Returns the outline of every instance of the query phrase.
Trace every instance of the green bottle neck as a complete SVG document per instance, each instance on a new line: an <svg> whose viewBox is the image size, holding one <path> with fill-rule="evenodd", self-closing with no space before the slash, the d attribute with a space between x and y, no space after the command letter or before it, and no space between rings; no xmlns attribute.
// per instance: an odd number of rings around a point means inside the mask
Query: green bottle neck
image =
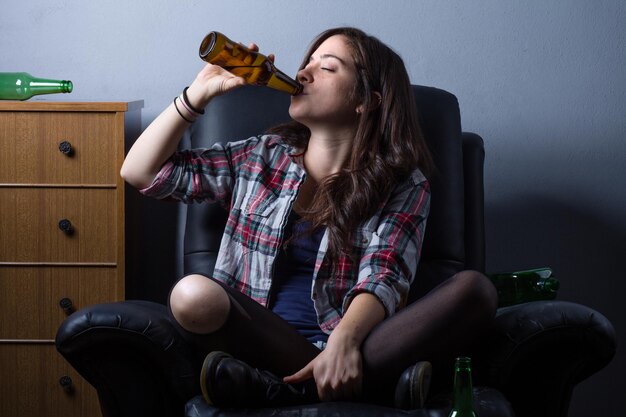
<svg viewBox="0 0 626 417"><path fill-rule="evenodd" d="M542 278L537 281L537 288L542 291L551 292L557 292L560 286L560 282L556 279L551 277L547 278Z"/></svg>
<svg viewBox="0 0 626 417"><path fill-rule="evenodd" d="M453 403L452 410L450 414L451 417L466 417L475 416L473 409L473 391L471 371L471 360L468 358L458 358L455 365L454 387L453 398Z"/></svg>
<svg viewBox="0 0 626 417"><path fill-rule="evenodd" d="M456 372L455 376L453 402L453 409L459 411L472 411L473 409L472 399L473 393L472 383L470 371L466 370L461 370Z"/></svg>
<svg viewBox="0 0 626 417"><path fill-rule="evenodd" d="M73 83L68 80L63 80L59 81L57 80L37 79L30 82L28 88L32 93L37 94L62 93L71 93L73 89Z"/></svg>

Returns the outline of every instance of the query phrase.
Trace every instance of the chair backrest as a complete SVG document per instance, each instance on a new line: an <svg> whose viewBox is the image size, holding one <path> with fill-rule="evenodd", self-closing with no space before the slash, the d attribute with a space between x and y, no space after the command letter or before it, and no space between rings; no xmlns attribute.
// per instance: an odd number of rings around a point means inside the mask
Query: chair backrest
<svg viewBox="0 0 626 417"><path fill-rule="evenodd" d="M413 86L423 132L435 160L436 171L430 178L432 194L431 207L419 269L410 297L418 297L453 274L465 268L484 269L484 248L482 176L482 140L475 135L466 135L470 140L468 144L473 150L466 152L464 162L464 144L458 103L455 96L445 91L431 87ZM190 146L196 148L207 147L218 141L240 140L263 132L273 125L289 120L288 109L290 99L288 95L265 88L246 87L211 101L206 110L206 115L194 125L190 133ZM183 268L185 274L195 273L212 274L227 214L215 204L191 204L186 207L186 215L181 216L184 226ZM474 188L476 192L466 192L465 187ZM471 245L471 250L466 250L466 244ZM464 174L464 167L471 171ZM466 237L466 232L473 234Z"/></svg>

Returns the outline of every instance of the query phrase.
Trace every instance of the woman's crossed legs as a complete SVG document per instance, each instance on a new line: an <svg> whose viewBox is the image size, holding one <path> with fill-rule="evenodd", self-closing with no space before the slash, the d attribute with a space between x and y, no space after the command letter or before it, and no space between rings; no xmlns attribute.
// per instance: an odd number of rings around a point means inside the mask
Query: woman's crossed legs
<svg viewBox="0 0 626 417"><path fill-rule="evenodd" d="M408 367L423 359L437 363L453 358L467 348L484 329L489 326L495 314L497 299L496 291L486 276L474 271L461 271L374 328L361 347L364 373L364 389L369 399L376 395L378 401L389 401L400 374ZM283 319L242 293L214 280L201 275L187 275L174 286L170 295L170 311L182 328L190 333L198 345L207 352L220 349L256 368L269 371L281 377L295 373L311 361L320 351Z"/></svg>

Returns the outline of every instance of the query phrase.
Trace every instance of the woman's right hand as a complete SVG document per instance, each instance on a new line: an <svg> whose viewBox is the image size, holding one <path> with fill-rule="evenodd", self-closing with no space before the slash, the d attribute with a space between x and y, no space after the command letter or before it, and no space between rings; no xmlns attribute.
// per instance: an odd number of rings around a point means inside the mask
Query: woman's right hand
<svg viewBox="0 0 626 417"><path fill-rule="evenodd" d="M245 84L245 80L241 77L236 76L219 66L207 63L198 74L193 82L190 86L187 92L189 100L194 107L201 109L205 107L212 98L226 93Z"/></svg>
<svg viewBox="0 0 626 417"><path fill-rule="evenodd" d="M193 82L190 86L187 92L189 100L194 107L201 109L205 107L212 98L222 95L230 91L246 84L244 79L233 74L219 66L207 63L198 74ZM259 47L255 44L251 44L247 47L254 51L258 51ZM274 54L267 57L273 62L274 60Z"/></svg>

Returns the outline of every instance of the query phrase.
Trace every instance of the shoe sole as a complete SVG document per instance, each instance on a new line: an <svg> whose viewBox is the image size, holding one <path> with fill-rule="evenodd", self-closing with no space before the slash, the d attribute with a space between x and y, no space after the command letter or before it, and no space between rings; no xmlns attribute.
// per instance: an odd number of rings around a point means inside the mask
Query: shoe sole
<svg viewBox="0 0 626 417"><path fill-rule="evenodd" d="M410 381L410 393L411 395L415 394L417 396L410 399L413 408L423 408L428 394L430 382L432 374L432 366L430 362L424 361L417 363Z"/></svg>
<svg viewBox="0 0 626 417"><path fill-rule="evenodd" d="M208 404L213 406L216 405L212 397L210 384L208 383L207 376L215 375L215 371L220 361L225 358L231 358L232 356L224 352L216 351L211 351L205 358L201 369L200 380L200 384L203 397Z"/></svg>

